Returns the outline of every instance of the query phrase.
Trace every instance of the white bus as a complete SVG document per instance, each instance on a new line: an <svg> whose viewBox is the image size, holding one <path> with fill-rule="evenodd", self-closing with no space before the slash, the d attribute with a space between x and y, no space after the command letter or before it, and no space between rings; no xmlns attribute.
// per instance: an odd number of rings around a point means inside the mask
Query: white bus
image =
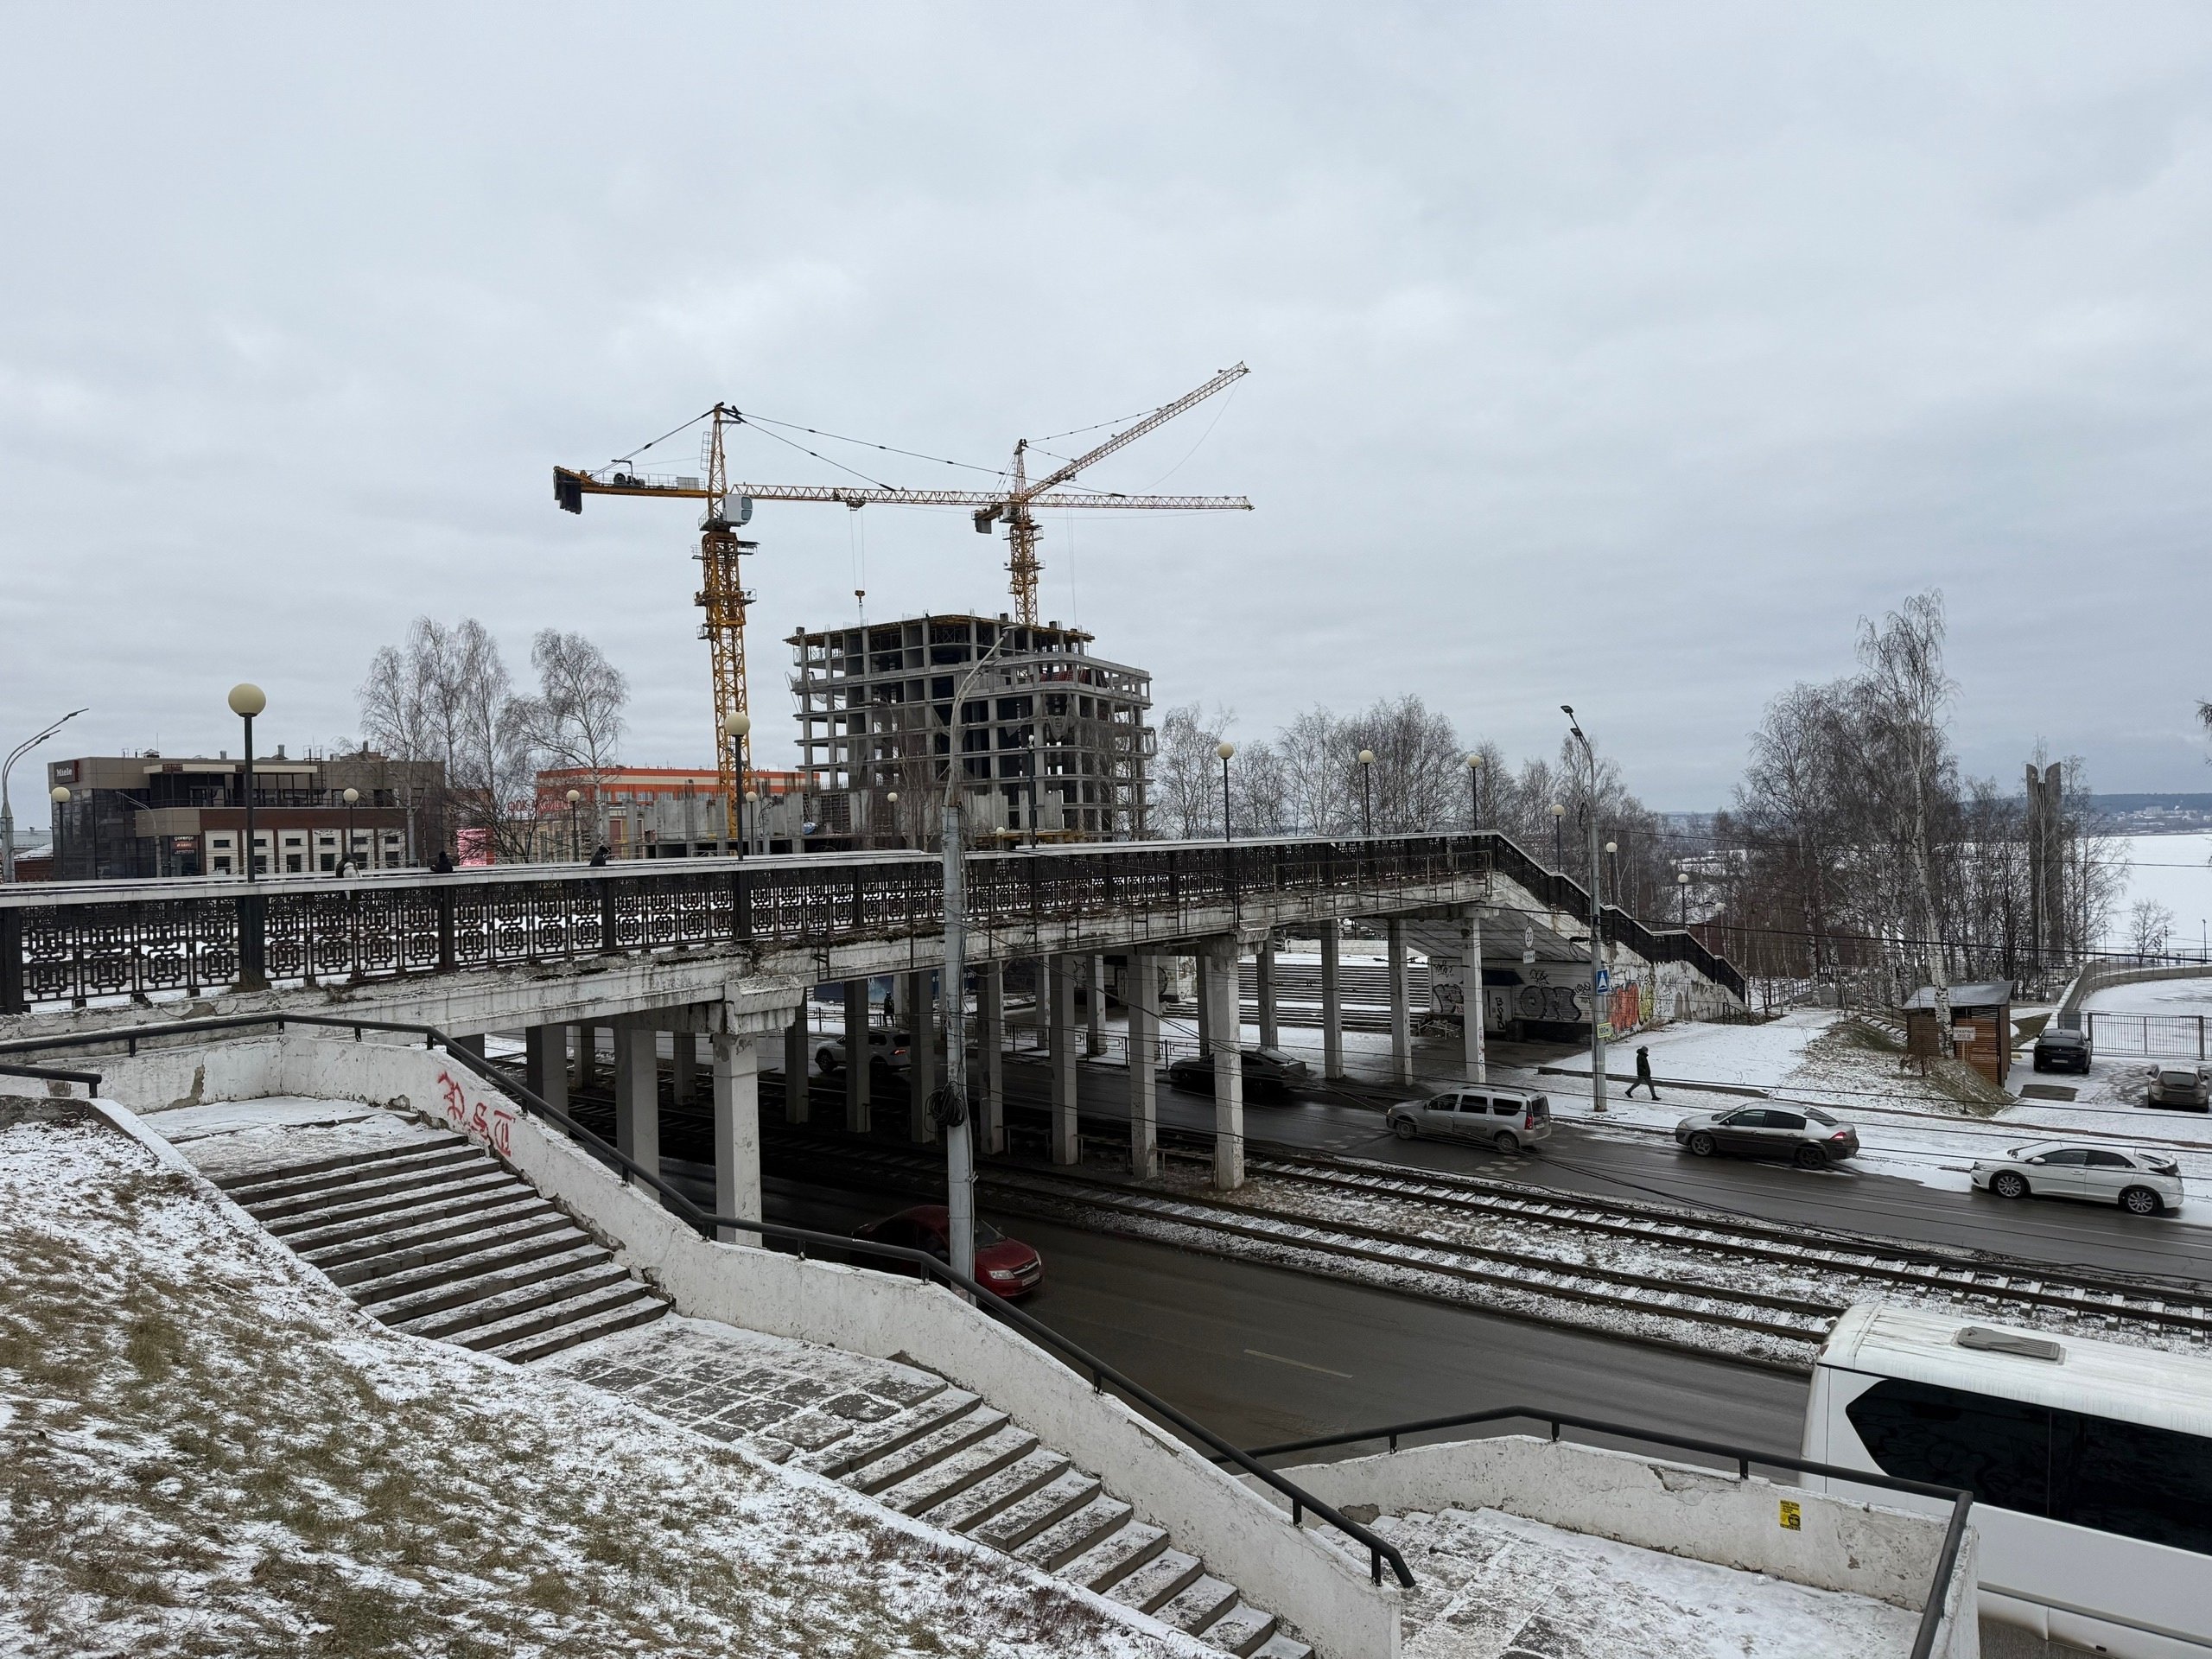
<svg viewBox="0 0 2212 1659"><path fill-rule="evenodd" d="M1972 1491L1980 1548L1980 1600L1982 1617L2025 1627L2050 1640L2128 1659L2212 1659L2212 1359L1977 1323L1967 1318L1860 1305L1840 1319L1815 1363L1802 1452L1808 1459ZM1867 1487L1852 1494L1885 1505L1943 1510L1940 1503Z"/></svg>

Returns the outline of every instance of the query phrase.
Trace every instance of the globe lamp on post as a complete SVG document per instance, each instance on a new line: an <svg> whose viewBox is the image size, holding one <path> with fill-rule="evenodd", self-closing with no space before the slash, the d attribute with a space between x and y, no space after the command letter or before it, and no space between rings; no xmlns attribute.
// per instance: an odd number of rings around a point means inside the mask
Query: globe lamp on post
<svg viewBox="0 0 2212 1659"><path fill-rule="evenodd" d="M1371 804L1371 777L1376 758L1373 750L1363 748L1357 754L1362 785L1363 804L1363 834L1371 838L1373 833Z"/></svg>
<svg viewBox="0 0 2212 1659"><path fill-rule="evenodd" d="M580 840L577 814L578 804L582 798L582 791L571 788L566 791L565 799L570 821L571 835L571 861L581 861Z"/></svg>
<svg viewBox="0 0 2212 1659"><path fill-rule="evenodd" d="M748 715L741 711L733 711L724 715L721 723L723 736L733 745L732 775L736 780L735 790L741 796L749 781L747 772L745 743L752 724ZM741 860L745 853L741 808L735 798L730 802L729 817L738 819L739 840L738 856Z"/></svg>
<svg viewBox="0 0 2212 1659"><path fill-rule="evenodd" d="M54 808L53 819L54 829L54 880L66 880L66 814L63 810L72 798L72 791L65 785L55 785L49 791L49 799Z"/></svg>
<svg viewBox="0 0 2212 1659"><path fill-rule="evenodd" d="M344 854L340 861L341 869L355 859L357 837L355 810L360 795L357 788L349 786L342 791L340 798L347 810L346 846Z"/></svg>
<svg viewBox="0 0 2212 1659"><path fill-rule="evenodd" d="M1232 839L1230 812L1230 762L1236 752L1234 744L1224 740L1217 744L1216 753L1221 762L1224 813L1224 838L1225 842Z"/></svg>
<svg viewBox="0 0 2212 1659"><path fill-rule="evenodd" d="M244 728L243 794L245 819L243 861L245 876L249 882L257 880L255 815L256 783L254 772L253 721L266 709L266 697L261 688L251 683L241 683L232 689L226 700L231 711L242 719Z"/></svg>

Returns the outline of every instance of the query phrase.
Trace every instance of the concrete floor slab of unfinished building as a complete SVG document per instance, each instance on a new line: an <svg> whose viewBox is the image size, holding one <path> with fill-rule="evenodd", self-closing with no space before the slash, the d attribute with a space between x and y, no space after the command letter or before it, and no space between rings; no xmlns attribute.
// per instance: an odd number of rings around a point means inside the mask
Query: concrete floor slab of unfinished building
<svg viewBox="0 0 2212 1659"><path fill-rule="evenodd" d="M1403 1659L1620 1659L1626 1655L1664 1655L1671 1659L1895 1659L1910 1650L1919 1616L1868 1597L1810 1588L1764 1575L1648 1549L1492 1510L1449 1510L1378 1517L1374 1529L1400 1548L1419 1581L1403 1602Z"/></svg>

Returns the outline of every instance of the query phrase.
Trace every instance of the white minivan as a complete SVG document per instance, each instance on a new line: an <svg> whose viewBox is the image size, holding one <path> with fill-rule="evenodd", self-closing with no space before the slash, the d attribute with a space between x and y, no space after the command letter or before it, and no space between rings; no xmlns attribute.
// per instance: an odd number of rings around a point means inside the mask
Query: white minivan
<svg viewBox="0 0 2212 1659"><path fill-rule="evenodd" d="M2212 1659L2212 1358L1977 1322L1966 1315L1858 1305L1839 1320L1815 1363L1802 1448L1808 1459L1973 1491L1981 1617L2025 1627L2049 1641L2122 1659ZM1948 1512L1935 1501L1808 1476L1814 1486L1883 1505Z"/></svg>
<svg viewBox="0 0 2212 1659"><path fill-rule="evenodd" d="M1547 1096L1492 1085L1449 1087L1427 1097L1391 1105L1385 1115L1389 1128L1402 1140L1427 1136L1476 1140L1500 1152L1515 1152L1549 1137L1553 1128Z"/></svg>

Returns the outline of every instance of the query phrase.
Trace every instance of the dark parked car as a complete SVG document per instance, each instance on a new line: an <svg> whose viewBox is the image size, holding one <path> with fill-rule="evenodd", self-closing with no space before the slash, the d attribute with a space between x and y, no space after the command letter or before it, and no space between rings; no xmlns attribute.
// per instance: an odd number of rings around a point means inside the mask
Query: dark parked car
<svg viewBox="0 0 2212 1659"><path fill-rule="evenodd" d="M2212 1107L2212 1072L2201 1064L2184 1061L2162 1061L2150 1066L2146 1091L2147 1105L2197 1110Z"/></svg>
<svg viewBox="0 0 2212 1659"><path fill-rule="evenodd" d="M1311 1073L1306 1063L1279 1049L1254 1046L1242 1050L1243 1087L1247 1096L1287 1097L1294 1087L1308 1080ZM1213 1092L1213 1062L1209 1057L1189 1056L1174 1060L1166 1070L1171 1087L1210 1095Z"/></svg>
<svg viewBox="0 0 2212 1659"><path fill-rule="evenodd" d="M1695 1155L1707 1156L1723 1152L1749 1156L1788 1159L1802 1167L1819 1168L1855 1155L1859 1147L1854 1129L1824 1112L1810 1108L1746 1107L1722 1113L1695 1116L1678 1122L1675 1133L1677 1142Z"/></svg>
<svg viewBox="0 0 2212 1659"><path fill-rule="evenodd" d="M983 1287L1008 1300L1029 1294L1042 1281L1041 1257L1032 1246L1007 1236L979 1217L975 1224L975 1277ZM855 1238L887 1245L925 1251L944 1262L950 1260L949 1212L943 1205L919 1205L855 1229Z"/></svg>
<svg viewBox="0 0 2212 1659"><path fill-rule="evenodd" d="M2047 1025L2034 1040L2031 1067L2036 1071L2075 1071L2086 1075L2091 1070L2092 1044L2084 1032Z"/></svg>

